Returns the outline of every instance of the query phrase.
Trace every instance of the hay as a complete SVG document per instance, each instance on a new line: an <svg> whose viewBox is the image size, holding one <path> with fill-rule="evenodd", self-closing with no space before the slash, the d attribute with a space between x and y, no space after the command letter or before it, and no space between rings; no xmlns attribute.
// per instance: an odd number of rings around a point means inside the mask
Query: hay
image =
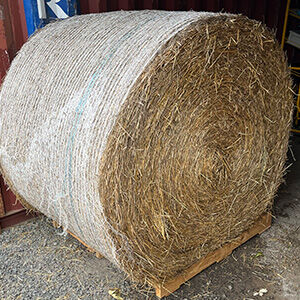
<svg viewBox="0 0 300 300"><path fill-rule="evenodd" d="M57 221L128 273L132 278L141 282L157 283L170 279L201 257L232 240L249 227L264 212L270 209L274 196L283 176L293 102L289 74L285 58L273 36L262 24L242 16L233 15L185 12L140 11L136 12L120 12L76 17L47 26L27 42L14 61L1 91L0 160L2 171L13 189L31 205Z"/></svg>

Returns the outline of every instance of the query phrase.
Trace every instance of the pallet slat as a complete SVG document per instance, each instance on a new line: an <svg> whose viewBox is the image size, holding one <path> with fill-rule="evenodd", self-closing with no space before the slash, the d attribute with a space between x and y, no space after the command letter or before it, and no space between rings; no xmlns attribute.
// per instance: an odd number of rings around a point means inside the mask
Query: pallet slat
<svg viewBox="0 0 300 300"><path fill-rule="evenodd" d="M232 242L228 243L224 245L220 248L210 253L206 256L200 260L184 271L179 275L173 279L165 283L155 286L154 286L157 297L162 298L171 294L181 287L181 285L208 267L216 262L220 262L232 253L232 251L256 235L261 233L268 229L271 225L271 220L272 218L270 213L265 213L256 221L252 227L244 232ZM100 258L104 257L101 254L89 246L74 234L68 230L67 232L76 239L82 244L91 252L96 253L96 257ZM60 227L56 221L53 221L53 226L56 228Z"/></svg>
<svg viewBox="0 0 300 300"><path fill-rule="evenodd" d="M71 231L67 230L68 233L76 239L83 245L86 247L89 252L95 253L96 257L99 258L103 258L103 255L89 246L78 237L74 234ZM57 222L53 220L52 223L55 228L58 228L63 226L60 226Z"/></svg>
<svg viewBox="0 0 300 300"><path fill-rule="evenodd" d="M156 296L160 298L167 296L179 289L181 285L205 269L214 263L219 262L231 254L233 250L254 236L263 232L271 226L271 214L267 213L259 218L252 227L241 234L234 242L228 243L219 249L208 254L208 255L201 259L175 278L161 285L155 286Z"/></svg>
<svg viewBox="0 0 300 300"><path fill-rule="evenodd" d="M4 205L1 192L1 187L0 189L0 217L4 216L5 212L4 207Z"/></svg>

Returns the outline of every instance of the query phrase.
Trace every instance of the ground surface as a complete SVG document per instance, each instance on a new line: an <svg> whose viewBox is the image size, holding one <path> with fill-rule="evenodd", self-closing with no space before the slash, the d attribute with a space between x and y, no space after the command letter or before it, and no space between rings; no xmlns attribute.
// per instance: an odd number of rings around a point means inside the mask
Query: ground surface
<svg viewBox="0 0 300 300"><path fill-rule="evenodd" d="M0 299L98 299L115 299L108 294L110 289L119 288L123 299L156 299L152 291L136 287L126 279L125 275L105 259L98 259L76 240L70 236L66 237L59 235L59 230L53 228L50 221L45 218L37 218L14 227L4 230L0 236ZM271 229L252 239L234 251L232 255L220 263L213 265L182 286L180 290L167 298L167 300L226 299L286 299L291 300L300 298L300 137L294 138L293 150L296 160L289 169L286 179L286 184L282 185L275 202L273 223ZM259 292L262 288L268 291L261 296L254 296L254 292ZM293 157L289 154L291 163Z"/></svg>

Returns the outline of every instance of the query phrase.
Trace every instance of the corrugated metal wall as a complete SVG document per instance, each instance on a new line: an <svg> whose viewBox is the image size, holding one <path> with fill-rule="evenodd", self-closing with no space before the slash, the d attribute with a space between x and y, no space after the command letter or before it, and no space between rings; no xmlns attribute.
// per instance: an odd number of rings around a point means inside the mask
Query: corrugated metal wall
<svg viewBox="0 0 300 300"><path fill-rule="evenodd" d="M0 81L2 81L9 67L10 63L17 52L27 39L27 31L24 12L23 0L0 0ZM14 195L5 184L3 179L0 174L0 229L17 223L30 217L20 203L17 202Z"/></svg>
<svg viewBox="0 0 300 300"><path fill-rule="evenodd" d="M10 62L21 47L27 39L27 33L25 17L24 13L23 0L0 0L0 65L0 69L1 81L5 74L10 64Z"/></svg>
<svg viewBox="0 0 300 300"><path fill-rule="evenodd" d="M169 10L188 10L192 9L196 11L212 11L216 12L221 11L235 13L240 13L246 15L251 18L264 22L269 28L277 29L277 36L279 40L282 32L285 8L287 0L80 0L80 9L82 14L110 11L123 9L124 10L156 9Z"/></svg>

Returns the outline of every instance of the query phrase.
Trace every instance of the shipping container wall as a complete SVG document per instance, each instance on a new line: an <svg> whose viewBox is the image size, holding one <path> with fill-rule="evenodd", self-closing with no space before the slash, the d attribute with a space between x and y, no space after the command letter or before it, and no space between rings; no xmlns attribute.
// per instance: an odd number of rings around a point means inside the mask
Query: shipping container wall
<svg viewBox="0 0 300 300"><path fill-rule="evenodd" d="M24 11L23 0L0 0L0 81L2 82L13 58L27 39L27 31ZM16 201L16 197L8 188L0 174L0 229L12 225L29 218L30 217L20 203Z"/></svg>
<svg viewBox="0 0 300 300"><path fill-rule="evenodd" d="M5 214L4 204L2 195L1 190L0 188L0 217L4 216Z"/></svg>
<svg viewBox="0 0 300 300"><path fill-rule="evenodd" d="M27 39L27 30L24 11L23 0L0 0L0 74L1 82L5 75L11 61L17 52L21 47Z"/></svg>

